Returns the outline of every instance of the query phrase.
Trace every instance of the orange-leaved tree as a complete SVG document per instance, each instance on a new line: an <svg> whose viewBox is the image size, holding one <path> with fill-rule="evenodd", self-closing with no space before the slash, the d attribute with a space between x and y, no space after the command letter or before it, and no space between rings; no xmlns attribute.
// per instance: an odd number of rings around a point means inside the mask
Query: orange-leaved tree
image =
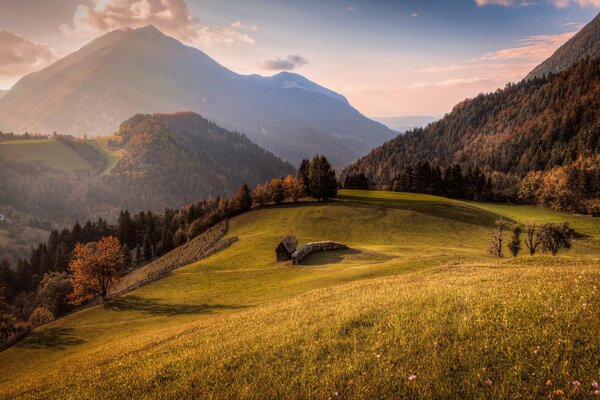
<svg viewBox="0 0 600 400"><path fill-rule="evenodd" d="M119 240L113 236L108 236L103 238L98 242L93 242L85 244L77 244L75 249L74 256L70 264L70 268L73 276L73 291L69 296L69 301L71 304L78 305L99 295L106 300L110 288L120 280L119 273L124 264L124 258Z"/></svg>

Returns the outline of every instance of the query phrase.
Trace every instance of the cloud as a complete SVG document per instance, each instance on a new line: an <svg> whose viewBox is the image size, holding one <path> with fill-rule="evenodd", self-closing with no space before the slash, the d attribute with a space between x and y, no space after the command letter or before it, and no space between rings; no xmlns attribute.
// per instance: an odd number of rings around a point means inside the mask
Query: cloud
<svg viewBox="0 0 600 400"><path fill-rule="evenodd" d="M185 0L96 0L94 6L78 5L71 24L65 24L61 26L61 31L68 36L93 36L113 30L127 28L137 28L149 25L153 25L166 34L177 38L190 44L217 45L223 45L227 46L238 43L245 44L254 44L255 40L251 37L250 32L256 30L257 26L249 26L237 21L225 27L215 27L203 26L198 18L193 18L190 13Z"/></svg>
<svg viewBox="0 0 600 400"><path fill-rule="evenodd" d="M554 51L577 33L574 31L555 35L541 35L531 36L521 40L519 46L499 50L485 54L475 61L518 60L523 60L530 61L534 63L540 62L549 57Z"/></svg>
<svg viewBox="0 0 600 400"><path fill-rule="evenodd" d="M16 34L4 30L0 32L0 77L11 79L15 79L30 72L36 71L48 65L57 59L57 54L54 49L42 43L38 43Z"/></svg>
<svg viewBox="0 0 600 400"><path fill-rule="evenodd" d="M461 78L449 79L441 81L429 82L425 82L412 84L406 87L406 89L421 89L425 88L438 87L443 88L450 87L465 86L489 82L490 80L489 78L481 77L473 77L471 78Z"/></svg>
<svg viewBox="0 0 600 400"><path fill-rule="evenodd" d="M533 2L524 0L474 0L478 6L488 6L492 5L494 6L517 7L526 7L530 5L535 4Z"/></svg>
<svg viewBox="0 0 600 400"><path fill-rule="evenodd" d="M347 10L352 12L356 10L355 9L354 6L349 6L348 5Z"/></svg>
<svg viewBox="0 0 600 400"><path fill-rule="evenodd" d="M294 70L304 65L309 63L307 59L301 56L296 54L297 55L289 55L285 58L281 58L266 60L261 63L261 68L267 70Z"/></svg>

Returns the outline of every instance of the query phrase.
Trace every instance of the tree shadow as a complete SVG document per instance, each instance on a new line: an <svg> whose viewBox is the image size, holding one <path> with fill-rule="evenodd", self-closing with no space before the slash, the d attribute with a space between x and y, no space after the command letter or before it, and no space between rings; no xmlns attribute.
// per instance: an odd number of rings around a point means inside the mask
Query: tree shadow
<svg viewBox="0 0 600 400"><path fill-rule="evenodd" d="M357 255L362 253L362 251L355 249L348 248L350 249L315 252L311 253L305 257L302 261L299 266L320 266L328 264L336 263L342 261L346 256L351 255Z"/></svg>
<svg viewBox="0 0 600 400"><path fill-rule="evenodd" d="M20 348L39 349L47 348L58 349L64 349L69 346L79 345L85 343L85 341L75 336L73 328L57 327L55 328L48 328L41 330L32 332L19 342L16 346Z"/></svg>
<svg viewBox="0 0 600 400"><path fill-rule="evenodd" d="M165 316L190 315L193 314L208 314L223 310L232 310L245 308L248 306L242 305L202 304L172 304L160 302L154 299L135 296L127 296L122 298L108 302L104 306L105 309L118 312L133 311L154 315Z"/></svg>

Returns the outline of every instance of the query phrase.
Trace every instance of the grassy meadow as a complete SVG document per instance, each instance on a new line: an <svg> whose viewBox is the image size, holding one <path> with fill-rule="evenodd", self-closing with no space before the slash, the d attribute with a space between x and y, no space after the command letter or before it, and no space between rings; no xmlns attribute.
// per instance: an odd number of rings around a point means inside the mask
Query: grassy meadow
<svg viewBox="0 0 600 400"><path fill-rule="evenodd" d="M32 139L28 140L0 141L0 157L9 160L14 160L18 161L27 160L39 161L53 168L70 170L91 168L90 163L69 146L54 139Z"/></svg>
<svg viewBox="0 0 600 400"><path fill-rule="evenodd" d="M38 329L15 346L0 354L0 398L162 398L249 398L451 398L588 398L594 394L593 382L600 382L600 220L555 212L543 208L456 201L428 195L382 192L341 191L338 199L329 203L305 203L258 209L231 219L227 236L240 240L220 253L174 271L171 275L107 304L77 312ZM486 252L495 221L500 215L512 222L568 221L583 237L575 241L572 250L553 257L546 255L492 258ZM277 241L290 232L302 242L333 239L349 245L350 250L310 255L302 267L273 261Z"/></svg>

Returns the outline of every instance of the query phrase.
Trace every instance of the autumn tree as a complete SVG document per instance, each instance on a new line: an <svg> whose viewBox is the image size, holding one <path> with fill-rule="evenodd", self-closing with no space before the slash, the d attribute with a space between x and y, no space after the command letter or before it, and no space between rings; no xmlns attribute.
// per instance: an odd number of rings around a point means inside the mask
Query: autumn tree
<svg viewBox="0 0 600 400"><path fill-rule="evenodd" d="M267 189L268 197L270 201L276 204L281 204L285 198L285 189L283 180L278 178L273 178L267 185Z"/></svg>
<svg viewBox="0 0 600 400"><path fill-rule="evenodd" d="M541 243L541 238L540 231L536 224L533 222L527 224L525 228L526 236L524 241L526 246L529 250L530 256L534 256Z"/></svg>
<svg viewBox="0 0 600 400"><path fill-rule="evenodd" d="M503 257L503 233L506 223L502 217L495 221L496 228L496 232L495 230L492 240L490 244L489 252L493 255L499 257Z"/></svg>
<svg viewBox="0 0 600 400"><path fill-rule="evenodd" d="M252 194L253 202L261 206L263 206L267 201L266 194L266 190L265 186L259 183L260 184L257 184Z"/></svg>
<svg viewBox="0 0 600 400"><path fill-rule="evenodd" d="M287 197L291 198L296 203L304 193L304 186L303 182L299 179L289 174L284 180L284 185Z"/></svg>
<svg viewBox="0 0 600 400"><path fill-rule="evenodd" d="M570 228L568 223L556 224L552 223L548 223L541 226L540 231L540 239L543 251L551 253L555 257L561 248L563 248L567 250L571 248L572 244L571 240L574 233L574 231Z"/></svg>
<svg viewBox="0 0 600 400"><path fill-rule="evenodd" d="M329 198L334 197L337 193L337 183L335 173L325 156L314 155L316 156L310 162L308 174L308 186L310 195L320 201L325 201Z"/></svg>
<svg viewBox="0 0 600 400"><path fill-rule="evenodd" d="M70 268L73 277L74 291L68 296L71 304L77 305L89 300L98 295L106 300L111 287L119 281L119 273L124 263L122 249L118 239L113 236L108 236L103 238L98 242L91 242L84 245L79 243L76 247L73 258L70 264Z"/></svg>
<svg viewBox="0 0 600 400"><path fill-rule="evenodd" d="M517 224L513 229L512 235L508 245L509 250L510 250L513 257L517 257L517 256L521 249L521 237L522 231L523 229L521 225Z"/></svg>

